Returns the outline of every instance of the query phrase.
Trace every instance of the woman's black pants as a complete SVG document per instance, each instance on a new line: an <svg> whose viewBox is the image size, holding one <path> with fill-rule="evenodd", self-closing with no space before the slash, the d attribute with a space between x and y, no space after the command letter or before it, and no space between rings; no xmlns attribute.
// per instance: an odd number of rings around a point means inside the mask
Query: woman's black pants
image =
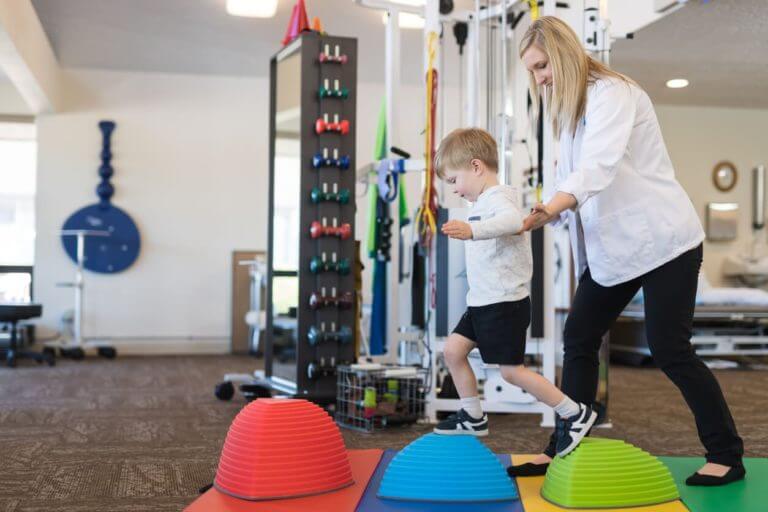
<svg viewBox="0 0 768 512"><path fill-rule="evenodd" d="M581 277L564 330L564 357L561 390L575 401L590 404L595 400L598 381L598 353L603 336L639 289L643 289L645 309L646 335L652 356L656 364L679 389L694 416L700 440L706 449L706 461L731 466L742 465L743 445L720 387L715 377L696 354L690 342L698 276L702 261L703 250L701 245L682 254L673 260L633 280L610 287L601 286L592 279L589 270ZM554 433L544 453L555 457Z"/></svg>

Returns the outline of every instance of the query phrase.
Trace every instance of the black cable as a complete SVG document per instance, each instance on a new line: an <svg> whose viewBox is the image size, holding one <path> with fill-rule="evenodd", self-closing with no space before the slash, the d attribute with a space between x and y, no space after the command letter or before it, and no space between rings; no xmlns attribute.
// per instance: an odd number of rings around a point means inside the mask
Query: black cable
<svg viewBox="0 0 768 512"><path fill-rule="evenodd" d="M459 48L460 63L459 66L459 107L460 115L459 113L460 126L463 126L463 111L464 107L463 98L463 73L465 72L463 62L463 50L468 37L468 22L456 22L453 26L453 33Z"/></svg>
<svg viewBox="0 0 768 512"><path fill-rule="evenodd" d="M411 154L402 149L395 146L391 146L390 149L391 152L405 159L409 159L411 158Z"/></svg>
<svg viewBox="0 0 768 512"><path fill-rule="evenodd" d="M460 50L459 63L459 126L464 126L464 101L463 80L464 68L463 59L463 55Z"/></svg>
<svg viewBox="0 0 768 512"><path fill-rule="evenodd" d="M516 28L519 22L523 17L527 11L521 10L517 15L510 18L508 18L508 23L510 24L510 28L513 30Z"/></svg>

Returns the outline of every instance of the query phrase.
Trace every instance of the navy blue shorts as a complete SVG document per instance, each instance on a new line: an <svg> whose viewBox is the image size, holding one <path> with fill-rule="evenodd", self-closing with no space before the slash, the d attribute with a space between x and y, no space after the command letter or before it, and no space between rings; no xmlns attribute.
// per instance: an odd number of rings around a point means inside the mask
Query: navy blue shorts
<svg viewBox="0 0 768 512"><path fill-rule="evenodd" d="M531 310L530 297L518 301L504 302L477 307L468 307L455 328L453 332L463 336L476 343L484 362L488 364L513 365L521 365L524 361L527 329L530 324L531 316Z"/></svg>

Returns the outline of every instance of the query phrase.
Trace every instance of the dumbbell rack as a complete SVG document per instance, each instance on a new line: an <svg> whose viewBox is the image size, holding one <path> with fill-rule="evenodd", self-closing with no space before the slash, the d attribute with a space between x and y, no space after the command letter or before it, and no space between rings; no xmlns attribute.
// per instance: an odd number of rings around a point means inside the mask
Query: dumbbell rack
<svg viewBox="0 0 768 512"><path fill-rule="evenodd" d="M336 366L356 361L356 310L354 268L356 260L354 235L355 203L355 146L357 79L357 40L351 38L333 37L312 32L306 32L274 56L271 63L270 190L268 272L267 277L267 323L264 349L266 379L271 387L283 393L309 399L319 403L333 403L336 395ZM296 362L295 381L275 374L273 343L273 217L275 201L274 180L276 81L276 62L296 52L300 52L300 159L301 163L299 220L300 230L298 282L299 296L296 318Z"/></svg>

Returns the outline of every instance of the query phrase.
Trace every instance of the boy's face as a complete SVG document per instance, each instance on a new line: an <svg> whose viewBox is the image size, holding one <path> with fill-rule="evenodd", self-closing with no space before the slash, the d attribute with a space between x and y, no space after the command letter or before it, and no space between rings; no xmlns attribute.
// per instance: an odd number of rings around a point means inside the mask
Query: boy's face
<svg viewBox="0 0 768 512"><path fill-rule="evenodd" d="M470 163L470 167L466 169L457 169L445 168L445 182L452 188L453 193L471 202L475 202L483 188L484 181L483 178L484 165L478 159L473 159Z"/></svg>

